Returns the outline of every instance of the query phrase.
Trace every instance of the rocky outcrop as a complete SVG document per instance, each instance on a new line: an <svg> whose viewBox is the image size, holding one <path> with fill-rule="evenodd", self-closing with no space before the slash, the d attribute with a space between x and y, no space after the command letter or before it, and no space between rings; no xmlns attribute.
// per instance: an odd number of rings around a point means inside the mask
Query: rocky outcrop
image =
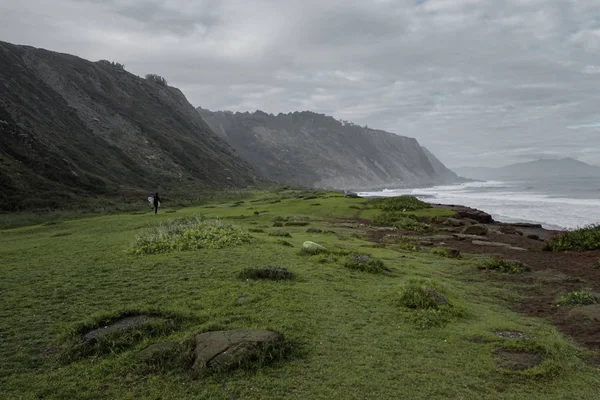
<svg viewBox="0 0 600 400"><path fill-rule="evenodd" d="M415 139L336 120L328 116L307 111L275 115L258 111L254 113L213 112L199 108L199 112L213 130L235 148L238 154L268 179L278 182L339 189L360 189L428 185L455 182L460 179L432 155L428 155Z"/></svg>

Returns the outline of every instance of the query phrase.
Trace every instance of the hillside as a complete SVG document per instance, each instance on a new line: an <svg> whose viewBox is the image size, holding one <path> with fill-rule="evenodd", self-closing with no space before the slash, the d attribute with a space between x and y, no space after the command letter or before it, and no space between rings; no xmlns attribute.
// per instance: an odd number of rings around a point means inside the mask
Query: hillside
<svg viewBox="0 0 600 400"><path fill-rule="evenodd" d="M250 166L235 156L231 148L214 134L178 89L140 78L124 70L122 66L105 61L91 62L74 56L0 42L0 168L0 210L61 207L91 196L137 195L179 186L209 188L241 187L254 183L256 178Z"/></svg>
<svg viewBox="0 0 600 400"><path fill-rule="evenodd" d="M305 111L275 115L258 111L254 113L213 112L198 107L199 112L210 127L236 150L238 154L268 179L280 182L322 187L349 189L358 189L429 185L457 181L458 177L437 161L435 166L415 139L336 120L332 117Z"/></svg>
<svg viewBox="0 0 600 400"><path fill-rule="evenodd" d="M495 179L541 179L561 177L569 178L572 177L600 177L600 167L596 167L577 160L572 158L565 158L561 159L543 159L509 165L504 167L496 168L474 167L476 168L457 168L456 171L463 176L470 178L486 180Z"/></svg>

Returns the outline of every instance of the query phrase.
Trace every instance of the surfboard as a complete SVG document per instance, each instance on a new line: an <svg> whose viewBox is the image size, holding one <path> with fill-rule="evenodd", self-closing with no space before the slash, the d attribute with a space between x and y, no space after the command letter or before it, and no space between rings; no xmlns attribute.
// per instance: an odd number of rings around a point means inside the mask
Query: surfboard
<svg viewBox="0 0 600 400"><path fill-rule="evenodd" d="M150 196L149 198L148 196L148 203L149 201L150 206L154 207L154 197ZM160 200L158 203L158 207L162 206L161 205Z"/></svg>

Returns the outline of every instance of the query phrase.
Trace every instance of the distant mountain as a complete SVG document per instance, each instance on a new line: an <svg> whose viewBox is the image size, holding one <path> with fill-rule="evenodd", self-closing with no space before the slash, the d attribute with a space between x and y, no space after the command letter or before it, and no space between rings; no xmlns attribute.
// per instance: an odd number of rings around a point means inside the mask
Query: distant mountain
<svg viewBox="0 0 600 400"><path fill-rule="evenodd" d="M199 113L212 129L232 146L238 154L264 176L273 181L321 187L348 189L358 189L429 185L459 181L458 177L431 154L420 146L416 139L397 135L389 132L362 127L321 114L306 111L274 115L259 111L252 113L235 113L227 111L213 112L198 107Z"/></svg>
<svg viewBox="0 0 600 400"><path fill-rule="evenodd" d="M557 177L600 177L600 167L590 165L572 158L565 158L561 159L543 159L527 162L514 164L498 168L487 168L483 167L471 168L456 168L455 171L462 176L469 178L483 180L532 179L543 179Z"/></svg>
<svg viewBox="0 0 600 400"><path fill-rule="evenodd" d="M215 135L178 89L168 86L160 79L142 79L124 70L123 66L106 61L92 62L73 56L29 47L0 42L0 210L64 207L84 197L148 193L160 188L179 186L183 187L218 188L246 186L255 182L255 173L249 165L237 157L227 143Z"/></svg>

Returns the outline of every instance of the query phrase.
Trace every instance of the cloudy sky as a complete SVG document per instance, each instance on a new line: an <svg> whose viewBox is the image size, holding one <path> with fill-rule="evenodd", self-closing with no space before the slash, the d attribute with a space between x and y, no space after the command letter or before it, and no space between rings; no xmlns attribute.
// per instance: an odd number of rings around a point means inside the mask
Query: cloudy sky
<svg viewBox="0 0 600 400"><path fill-rule="evenodd" d="M216 110L283 112L309 110L416 138L449 166L498 165L540 157L571 156L600 166L600 1L594 0L164 0L0 0L0 40L75 54L92 60L107 59L124 63L128 70L139 75L156 72L184 91L193 105Z"/></svg>

